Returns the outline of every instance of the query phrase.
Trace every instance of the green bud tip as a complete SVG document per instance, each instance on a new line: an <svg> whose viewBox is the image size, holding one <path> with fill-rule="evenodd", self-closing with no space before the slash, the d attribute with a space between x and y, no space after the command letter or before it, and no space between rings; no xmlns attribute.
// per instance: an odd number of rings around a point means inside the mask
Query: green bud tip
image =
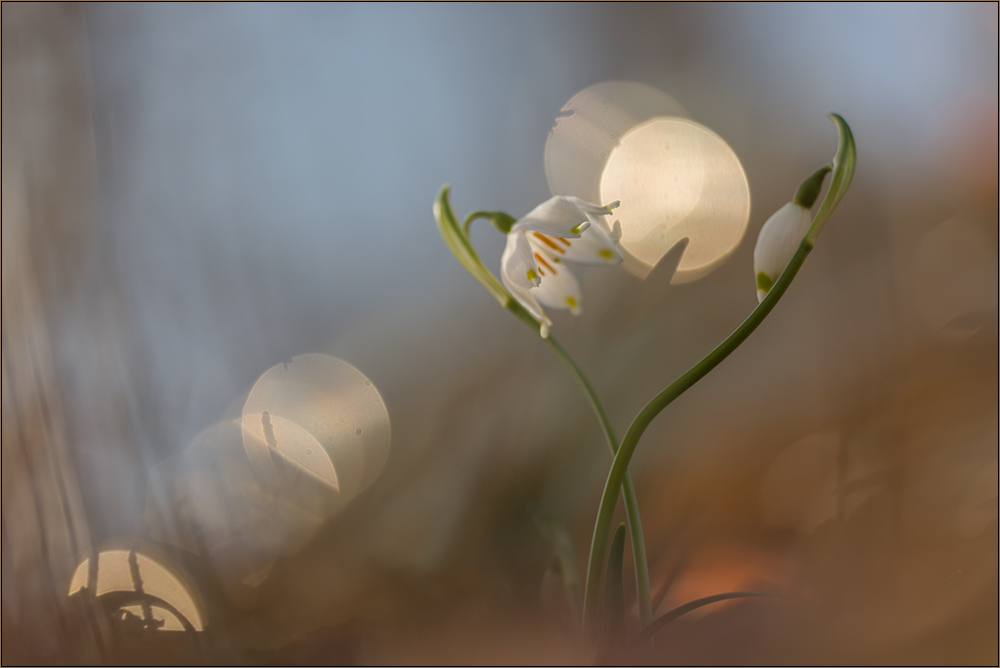
<svg viewBox="0 0 1000 668"><path fill-rule="evenodd" d="M798 188L793 199L794 203L806 209L810 209L813 205L818 197L825 177L832 169L832 165L825 165L805 179Z"/></svg>
<svg viewBox="0 0 1000 668"><path fill-rule="evenodd" d="M516 222L516 220L510 216L502 212L490 212L487 214L489 219L496 229L505 234L509 234L512 227Z"/></svg>

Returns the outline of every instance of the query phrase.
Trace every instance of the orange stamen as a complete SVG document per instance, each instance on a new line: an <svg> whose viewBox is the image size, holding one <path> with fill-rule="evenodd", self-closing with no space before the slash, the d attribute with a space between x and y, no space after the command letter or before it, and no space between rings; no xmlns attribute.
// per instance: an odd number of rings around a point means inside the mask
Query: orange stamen
<svg viewBox="0 0 1000 668"><path fill-rule="evenodd" d="M547 268L551 273L556 274L555 269L538 253L534 253L534 256L539 263Z"/></svg>
<svg viewBox="0 0 1000 668"><path fill-rule="evenodd" d="M536 237L551 248L562 254L566 251L560 247L553 241L551 237L538 232L532 232Z"/></svg>

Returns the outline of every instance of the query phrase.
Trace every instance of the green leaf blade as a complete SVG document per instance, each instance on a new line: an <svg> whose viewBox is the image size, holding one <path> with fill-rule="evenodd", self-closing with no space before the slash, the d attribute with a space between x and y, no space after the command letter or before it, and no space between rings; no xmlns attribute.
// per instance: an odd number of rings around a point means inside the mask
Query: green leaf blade
<svg viewBox="0 0 1000 668"><path fill-rule="evenodd" d="M623 574L626 527L625 523L620 523L613 537L609 554L606 578L605 614L608 636L612 640L619 634L624 617L624 597Z"/></svg>
<svg viewBox="0 0 1000 668"><path fill-rule="evenodd" d="M799 597L779 593L756 591L732 591L700 598L678 606L657 618L634 638L635 643L647 641L673 621L686 614L704 606L725 600L751 597L774 598L803 602L819 603L819 600Z"/></svg>

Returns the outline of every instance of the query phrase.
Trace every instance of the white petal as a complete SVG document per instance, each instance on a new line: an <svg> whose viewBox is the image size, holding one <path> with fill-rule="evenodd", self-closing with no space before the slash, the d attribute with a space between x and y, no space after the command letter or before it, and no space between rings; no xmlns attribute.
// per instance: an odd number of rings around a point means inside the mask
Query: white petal
<svg viewBox="0 0 1000 668"><path fill-rule="evenodd" d="M511 283L526 289L533 287L540 282L540 278L532 249L525 234L518 232L511 232L507 237L507 242L501 260L501 276L505 284Z"/></svg>
<svg viewBox="0 0 1000 668"><path fill-rule="evenodd" d="M543 256L539 263L539 270L542 276L540 285L529 292L544 306L557 309L568 309L575 315L579 315L581 308L582 301L579 284L565 263L548 262Z"/></svg>
<svg viewBox="0 0 1000 668"><path fill-rule="evenodd" d="M557 261L567 261L585 264L608 265L615 265L621 263L623 259L614 243L602 229L595 227L590 227L577 239L564 239L549 237L533 232L528 234L528 240L535 252L542 251L547 258Z"/></svg>
<svg viewBox="0 0 1000 668"><path fill-rule="evenodd" d="M537 231L550 235L560 237L579 237L581 232L590 226L591 222L588 218L587 213L571 200L576 198L554 197L539 205L520 220L512 227L512 231Z"/></svg>
<svg viewBox="0 0 1000 668"><path fill-rule="evenodd" d="M794 203L787 203L767 220L761 229L754 252L754 274L758 279L758 301L763 300L771 285L781 274L794 254L811 224L812 218L809 210ZM767 279L760 278L762 273Z"/></svg>
<svg viewBox="0 0 1000 668"><path fill-rule="evenodd" d="M538 302L533 295L533 290L521 286L508 281L506 274L501 273L501 280L514 298L533 316L541 322L541 326L540 333L543 338L547 338L549 325L551 325L551 321L547 316Z"/></svg>

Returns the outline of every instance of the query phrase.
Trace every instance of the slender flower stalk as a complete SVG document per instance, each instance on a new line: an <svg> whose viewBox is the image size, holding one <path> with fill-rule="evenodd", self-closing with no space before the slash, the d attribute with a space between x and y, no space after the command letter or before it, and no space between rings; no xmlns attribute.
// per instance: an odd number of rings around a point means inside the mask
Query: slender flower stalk
<svg viewBox="0 0 1000 668"><path fill-rule="evenodd" d="M640 438L653 419L675 399L706 375L742 344L772 310L788 287L814 245L816 238L849 186L855 168L856 152L853 136L847 123L838 114L830 114L840 136L838 150L832 165L833 174L830 187L810 227L784 270L750 316L724 341L709 354L652 399L636 416L623 438L608 475L597 516L590 551L584 601L584 631L596 631L598 618L598 595L609 531L619 489L632 456Z"/></svg>
<svg viewBox="0 0 1000 668"><path fill-rule="evenodd" d="M434 206L434 213L441 235L460 263L487 288L502 306L539 335L567 367L584 392L599 423L612 456L619 450L619 442L609 415L600 398L587 377L562 345L548 333L546 323L534 313L520 299L515 299L482 263L472 246L469 236L469 227L474 220L486 219L505 234L533 232L538 230L514 229L518 222L503 212L476 211L468 216L463 225L459 225L450 204L448 185L440 190ZM645 627L652 619L651 600L647 559L640 515L631 476L626 469L619 486L622 490L632 548L641 623ZM568 232L571 239L580 239L585 230L594 228L595 223L603 233L590 241L584 240L579 244L585 251L593 251L603 264L622 260L615 248L613 257L601 252L620 238L620 225L606 226L597 217L610 212L617 204L601 207L585 204L571 197L570 202L583 211L584 217L567 230L549 229L545 231ZM521 220L530 220L544 204ZM574 231L571 227L587 222ZM530 280L527 266L524 274ZM592 207L591 212L582 207Z"/></svg>
<svg viewBox="0 0 1000 668"><path fill-rule="evenodd" d="M621 486L633 556L635 571L638 606L641 626L645 628L652 620L652 605L647 556L645 548L644 537L634 486L629 472L626 470ZM582 371L557 340L550 336L545 340L571 371L587 397L600 423L613 458L620 446L609 416L598 395Z"/></svg>

